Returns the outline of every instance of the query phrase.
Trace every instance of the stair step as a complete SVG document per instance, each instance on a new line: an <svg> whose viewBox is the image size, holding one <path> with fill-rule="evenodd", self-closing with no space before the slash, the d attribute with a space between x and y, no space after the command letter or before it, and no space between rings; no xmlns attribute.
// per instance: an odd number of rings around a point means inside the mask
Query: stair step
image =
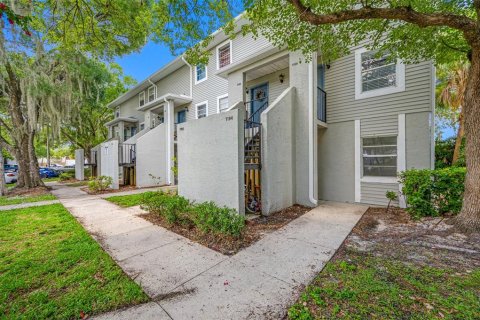
<svg viewBox="0 0 480 320"><path fill-rule="evenodd" d="M259 164L255 164L245 163L244 166L244 170L259 170L261 169L261 165Z"/></svg>

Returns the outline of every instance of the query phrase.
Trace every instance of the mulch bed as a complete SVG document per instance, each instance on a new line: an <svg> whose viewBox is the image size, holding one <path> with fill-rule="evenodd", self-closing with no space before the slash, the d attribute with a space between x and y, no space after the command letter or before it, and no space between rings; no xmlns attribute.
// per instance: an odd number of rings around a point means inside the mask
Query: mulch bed
<svg viewBox="0 0 480 320"><path fill-rule="evenodd" d="M32 197L39 196L47 194L49 194L51 189L50 187L38 187L29 189L23 188L13 187L15 188L10 189L6 195L6 197L16 197L20 196L25 197Z"/></svg>
<svg viewBox="0 0 480 320"><path fill-rule="evenodd" d="M261 216L251 219L246 220L246 225L244 230L239 238L218 234L205 234L193 226L171 225L162 217L157 214L151 213L140 215L143 218L153 223L185 237L202 245L226 255L233 255L242 249L250 246L267 234L272 232L284 226L293 220L301 216L312 209L311 208L298 205L295 205L285 209L274 213L267 217Z"/></svg>
<svg viewBox="0 0 480 320"><path fill-rule="evenodd" d="M480 267L480 233L465 233L455 227L451 217L429 217L414 221L406 211L399 208L391 208L387 214L386 208L369 208L337 253L333 260L348 258L349 251L359 252L410 263L417 265L451 269L454 265L457 271L464 270L470 270Z"/></svg>

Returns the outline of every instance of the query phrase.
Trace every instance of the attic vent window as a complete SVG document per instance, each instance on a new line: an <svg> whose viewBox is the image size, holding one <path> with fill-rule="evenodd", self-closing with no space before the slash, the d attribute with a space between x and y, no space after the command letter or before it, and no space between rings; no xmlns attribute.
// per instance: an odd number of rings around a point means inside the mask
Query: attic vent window
<svg viewBox="0 0 480 320"><path fill-rule="evenodd" d="M228 42L221 45L217 48L217 56L218 66L217 64L218 69L222 68L230 64L231 64L232 60L231 45L231 41L228 41Z"/></svg>

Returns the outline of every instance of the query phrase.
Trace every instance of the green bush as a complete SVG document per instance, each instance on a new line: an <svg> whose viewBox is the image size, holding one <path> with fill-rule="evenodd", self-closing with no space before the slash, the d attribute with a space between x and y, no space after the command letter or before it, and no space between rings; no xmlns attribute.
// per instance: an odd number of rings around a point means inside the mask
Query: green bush
<svg viewBox="0 0 480 320"><path fill-rule="evenodd" d="M164 217L169 223L173 224L177 223L184 224L189 224L194 223L190 217L191 204L189 200L183 197L179 196L174 196L163 192L159 192L146 196L143 201L143 207L147 210L154 213L158 214Z"/></svg>
<svg viewBox="0 0 480 320"><path fill-rule="evenodd" d="M204 232L221 233L239 237L245 225L245 220L243 216L237 214L235 210L226 207L220 208L212 202L205 202L194 206L193 211L193 219L198 228Z"/></svg>
<svg viewBox="0 0 480 320"><path fill-rule="evenodd" d="M456 137L452 137L444 140L437 140L435 143L435 157L436 161L435 164L435 168L438 169L444 168L452 166L453 156L456 141ZM459 158L455 165L461 167L465 166L466 161L465 156L465 139L463 139L462 144L460 150Z"/></svg>
<svg viewBox="0 0 480 320"><path fill-rule="evenodd" d="M93 179L88 182L88 186L89 190L96 192L103 191L109 189L113 181L112 177L106 176L100 176Z"/></svg>
<svg viewBox="0 0 480 320"><path fill-rule="evenodd" d="M245 225L245 221L243 216L237 214L235 210L224 207L219 207L212 202L206 202L198 204L194 204L187 199L175 194L160 192L146 194L142 201L142 207L150 212L161 215L171 224L194 225L200 230L205 233L219 233L239 237Z"/></svg>
<svg viewBox="0 0 480 320"><path fill-rule="evenodd" d="M59 175L59 180L62 181L67 181L74 178L75 177L75 173L71 171L66 171L68 172L64 172Z"/></svg>
<svg viewBox="0 0 480 320"><path fill-rule="evenodd" d="M434 170L425 169L421 170L415 169L405 171L400 174L400 181L403 185L402 192L405 198L408 207L407 210L413 217L436 216L447 214L457 214L461 209L463 197L466 169L459 167L452 167Z"/></svg>

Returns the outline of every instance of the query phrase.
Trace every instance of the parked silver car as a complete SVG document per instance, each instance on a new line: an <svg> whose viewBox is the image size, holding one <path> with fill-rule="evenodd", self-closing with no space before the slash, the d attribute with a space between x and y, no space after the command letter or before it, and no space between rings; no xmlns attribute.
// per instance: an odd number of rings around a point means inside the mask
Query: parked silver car
<svg viewBox="0 0 480 320"><path fill-rule="evenodd" d="M17 182L18 178L18 173L14 171L8 171L4 173L5 178L5 182L8 184L10 184L16 182Z"/></svg>

